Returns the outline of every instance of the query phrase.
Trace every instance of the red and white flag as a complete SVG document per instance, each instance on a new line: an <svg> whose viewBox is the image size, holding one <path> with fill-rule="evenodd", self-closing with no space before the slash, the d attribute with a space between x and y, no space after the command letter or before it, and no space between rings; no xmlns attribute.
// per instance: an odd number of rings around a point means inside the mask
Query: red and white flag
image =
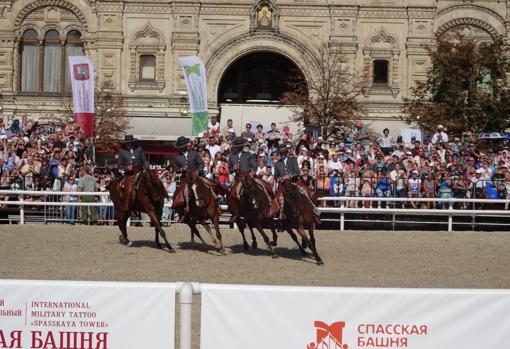
<svg viewBox="0 0 510 349"><path fill-rule="evenodd" d="M94 133L94 75L93 64L87 56L70 56L69 60L71 76L72 91L73 95L74 116L75 122L79 124L83 131L86 137L91 137Z"/></svg>

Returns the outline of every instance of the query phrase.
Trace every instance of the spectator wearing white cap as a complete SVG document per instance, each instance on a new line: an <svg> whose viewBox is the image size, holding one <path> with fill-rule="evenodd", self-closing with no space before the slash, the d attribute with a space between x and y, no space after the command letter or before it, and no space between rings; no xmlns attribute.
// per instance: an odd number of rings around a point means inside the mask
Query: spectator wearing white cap
<svg viewBox="0 0 510 349"><path fill-rule="evenodd" d="M443 125L439 125L438 124L436 134L435 132L432 138L432 144L435 145L439 143L447 143L448 141L448 135L445 133Z"/></svg>

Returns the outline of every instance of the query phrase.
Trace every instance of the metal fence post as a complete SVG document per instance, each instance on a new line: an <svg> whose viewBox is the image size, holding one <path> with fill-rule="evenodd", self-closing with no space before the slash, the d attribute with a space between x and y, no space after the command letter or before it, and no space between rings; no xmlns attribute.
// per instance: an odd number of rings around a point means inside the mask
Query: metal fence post
<svg viewBox="0 0 510 349"><path fill-rule="evenodd" d="M453 229L453 204L451 201L451 199L448 199L448 206L449 204L448 211L448 232L451 232Z"/></svg>
<svg viewBox="0 0 510 349"><path fill-rule="evenodd" d="M179 295L180 311L180 349L191 349L192 329L192 316L193 294L193 285L190 283L183 283L180 289Z"/></svg>
<svg viewBox="0 0 510 349"><path fill-rule="evenodd" d="M343 210L343 209L345 206L345 201L343 200L342 199L340 207L341 211L340 216L340 230L343 231L344 231L345 221L345 214Z"/></svg>
<svg viewBox="0 0 510 349"><path fill-rule="evenodd" d="M25 224L24 203L23 205L24 199L24 194L20 194L19 196L20 206L20 224Z"/></svg>

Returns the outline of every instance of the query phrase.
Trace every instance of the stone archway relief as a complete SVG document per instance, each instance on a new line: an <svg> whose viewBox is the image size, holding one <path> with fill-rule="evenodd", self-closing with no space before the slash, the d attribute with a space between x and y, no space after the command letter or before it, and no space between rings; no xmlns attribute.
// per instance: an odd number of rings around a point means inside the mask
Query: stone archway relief
<svg viewBox="0 0 510 349"><path fill-rule="evenodd" d="M473 27L481 29L488 33L493 39L497 39L500 35L496 29L491 25L484 21L474 18L466 17L462 17L464 18L459 18L451 20L444 24L438 29L437 34L442 35L450 30L454 29L454 28L466 26L467 27Z"/></svg>
<svg viewBox="0 0 510 349"><path fill-rule="evenodd" d="M64 8L74 13L83 25L83 29L87 30L87 22L85 16L80 9L76 6L67 1L63 0L38 0L28 4L27 6L23 7L16 17L15 22L15 31L19 31L20 28L25 18L33 11L40 8L48 6L54 6Z"/></svg>

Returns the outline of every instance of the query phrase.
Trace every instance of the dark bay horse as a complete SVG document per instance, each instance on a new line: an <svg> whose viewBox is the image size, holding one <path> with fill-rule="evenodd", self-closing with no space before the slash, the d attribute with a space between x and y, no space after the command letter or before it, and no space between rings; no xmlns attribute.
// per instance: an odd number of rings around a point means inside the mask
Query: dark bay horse
<svg viewBox="0 0 510 349"><path fill-rule="evenodd" d="M116 217L121 234L118 241L128 246L132 246L127 234L127 222L130 216L131 212L143 212L147 213L155 229L155 242L158 248L162 248L159 239L160 234L164 240L169 252L175 252L167 239L166 234L161 225L161 219L165 198L169 195L157 175L148 169L135 174L126 176L124 182L125 189L121 188L122 184L121 178L117 178L110 182L107 187L116 211ZM128 205L123 205L124 200L128 200ZM130 192L130 196L124 197L126 192ZM126 212L125 207L129 208Z"/></svg>
<svg viewBox="0 0 510 349"><path fill-rule="evenodd" d="M314 235L314 231L315 225L318 219L314 213L315 206L307 194L305 190L289 180L286 180L279 184L284 200L284 206L283 210L285 217L283 223L286 229L293 228L297 230L303 241L303 248L309 247L311 250L318 265L323 265L324 263L318 253L316 247L316 241ZM308 237L304 230L308 230Z"/></svg>
<svg viewBox="0 0 510 349"><path fill-rule="evenodd" d="M239 209L240 216L244 218L246 224L249 228L252 236L252 247L257 248L256 239L253 232L253 228L257 229L268 246L273 258L277 257L276 252L274 248L277 244L278 237L276 231L274 218L268 214L269 212L274 195L271 189L261 180L248 175L243 178L243 185L241 194L240 211ZM244 224L239 219L237 223L243 238L243 246L246 251L249 247L245 237L244 230ZM286 227L289 234L298 246L303 254L305 251L298 241L296 236L290 227ZM270 241L263 229L264 226L269 226L272 232L273 241Z"/></svg>
<svg viewBox="0 0 510 349"><path fill-rule="evenodd" d="M272 219L266 218L266 214L270 207L273 193L267 188L263 182L255 180L251 175L245 175L242 180L242 186L240 192L239 212L240 216L236 223L241 233L243 240L243 246L246 251L248 247L244 231L247 224L252 234L252 247L257 248L256 238L253 232L253 228L257 229L263 238L270 251L273 258L278 257L271 241L264 231L263 226L264 223L269 223L274 237L276 233ZM247 223L245 225L242 219Z"/></svg>
<svg viewBox="0 0 510 349"><path fill-rule="evenodd" d="M198 177L189 184L189 211L186 215L186 219L185 221L191 229L191 239L194 243L194 236L197 236L203 243L204 241L201 237L196 225L199 223L204 226L204 227L209 234L216 248L221 254L225 254L225 249L223 245L221 233L219 227L219 221L221 210L214 195L213 191L217 191L218 194L221 194L221 189L216 185L207 179L202 177ZM211 227L207 220L210 220L215 230L215 234L213 234ZM182 185L188 185L186 181Z"/></svg>

